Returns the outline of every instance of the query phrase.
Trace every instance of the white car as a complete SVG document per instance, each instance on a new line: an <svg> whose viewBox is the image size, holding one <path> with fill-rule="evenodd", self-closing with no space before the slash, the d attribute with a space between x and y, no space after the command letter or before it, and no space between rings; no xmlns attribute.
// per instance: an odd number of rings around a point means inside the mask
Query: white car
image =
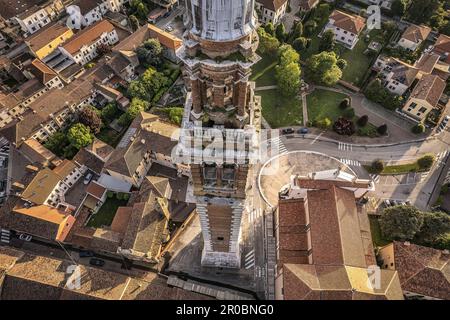
<svg viewBox="0 0 450 320"><path fill-rule="evenodd" d="M169 33L173 31L174 30L172 26L171 25L167 25L169 26L166 26L165 31L169 32Z"/></svg>
<svg viewBox="0 0 450 320"><path fill-rule="evenodd" d="M88 173L85 178L83 182L85 185L89 184L92 178L93 178L93 174L92 173Z"/></svg>
<svg viewBox="0 0 450 320"><path fill-rule="evenodd" d="M30 235L24 234L20 234L19 237L19 239L25 241L30 242L32 240L32 236Z"/></svg>

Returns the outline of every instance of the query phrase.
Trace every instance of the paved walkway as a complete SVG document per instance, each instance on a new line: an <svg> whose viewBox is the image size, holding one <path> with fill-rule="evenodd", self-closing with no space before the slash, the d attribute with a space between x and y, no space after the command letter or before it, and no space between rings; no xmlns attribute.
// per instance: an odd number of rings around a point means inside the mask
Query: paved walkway
<svg viewBox="0 0 450 320"><path fill-rule="evenodd" d="M302 104L303 118L303 124L306 128L308 121L308 115L307 104L307 100L306 98L307 94L303 92L301 96L302 100Z"/></svg>
<svg viewBox="0 0 450 320"><path fill-rule="evenodd" d="M255 91L262 91L273 90L279 88L275 85L271 85L273 86L264 86L255 88Z"/></svg>

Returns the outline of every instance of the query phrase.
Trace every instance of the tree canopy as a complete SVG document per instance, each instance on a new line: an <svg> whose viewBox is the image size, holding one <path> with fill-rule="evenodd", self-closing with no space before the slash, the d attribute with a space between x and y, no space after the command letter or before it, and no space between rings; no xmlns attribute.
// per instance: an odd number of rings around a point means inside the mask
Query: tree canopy
<svg viewBox="0 0 450 320"><path fill-rule="evenodd" d="M118 121L120 125L124 126L128 126L137 116L139 113L147 109L149 104L148 102L138 98L133 98L130 105L125 113L121 115Z"/></svg>
<svg viewBox="0 0 450 320"><path fill-rule="evenodd" d="M260 43L258 49L258 51L262 54L275 55L280 44L279 40L275 37L266 32L263 28L259 28L258 31L259 39Z"/></svg>
<svg viewBox="0 0 450 320"><path fill-rule="evenodd" d="M421 229L424 222L423 216L419 210L412 206L395 206L393 207L385 208L379 220L382 233L385 238L391 240L412 240L416 234Z"/></svg>
<svg viewBox="0 0 450 320"><path fill-rule="evenodd" d="M342 75L342 71L337 64L338 60L335 52L321 52L321 53L311 56L307 62L307 66L310 73L311 78L317 83L326 85L331 86L337 83L341 79Z"/></svg>
<svg viewBox="0 0 450 320"><path fill-rule="evenodd" d="M100 116L100 111L91 106L86 106L79 114L79 121L83 124L90 128L90 131L95 134L99 133L101 129L103 124L102 120Z"/></svg>
<svg viewBox="0 0 450 320"><path fill-rule="evenodd" d="M283 45L279 50L279 57L280 63L276 66L275 73L279 90L285 96L291 96L295 95L298 91L300 86L300 78L301 72L299 64L300 57L298 53L289 45Z"/></svg>
<svg viewBox="0 0 450 320"><path fill-rule="evenodd" d="M157 66L161 64L162 58L163 48L160 43L158 39L151 38L145 41L142 45L137 48L136 52L140 62L146 65L151 66Z"/></svg>
<svg viewBox="0 0 450 320"><path fill-rule="evenodd" d="M73 147L77 149L80 149L92 143L93 139L93 135L88 127L81 123L78 123L74 125L68 130L67 136L68 140Z"/></svg>

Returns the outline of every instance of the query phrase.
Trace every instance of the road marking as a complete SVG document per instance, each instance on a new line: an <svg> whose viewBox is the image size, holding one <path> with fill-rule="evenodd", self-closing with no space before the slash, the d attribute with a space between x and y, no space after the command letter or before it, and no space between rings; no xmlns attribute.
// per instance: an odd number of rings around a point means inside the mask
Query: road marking
<svg viewBox="0 0 450 320"><path fill-rule="evenodd" d="M339 142L338 145L338 150L349 151L353 151L353 147L352 144L345 143Z"/></svg>
<svg viewBox="0 0 450 320"><path fill-rule="evenodd" d="M361 165L362 164L358 161L349 159L342 159L341 157L340 161L345 164L348 165L360 167Z"/></svg>
<svg viewBox="0 0 450 320"><path fill-rule="evenodd" d="M450 151L443 151L445 152L441 152L437 154L436 159L436 163L440 164L443 163L447 156L449 152Z"/></svg>
<svg viewBox="0 0 450 320"><path fill-rule="evenodd" d="M317 136L316 137L310 144L310 145L314 144L317 140L319 138L323 135L324 132L322 132Z"/></svg>
<svg viewBox="0 0 450 320"><path fill-rule="evenodd" d="M0 238L0 242L6 243L9 244L10 242L10 231L5 229L1 229Z"/></svg>

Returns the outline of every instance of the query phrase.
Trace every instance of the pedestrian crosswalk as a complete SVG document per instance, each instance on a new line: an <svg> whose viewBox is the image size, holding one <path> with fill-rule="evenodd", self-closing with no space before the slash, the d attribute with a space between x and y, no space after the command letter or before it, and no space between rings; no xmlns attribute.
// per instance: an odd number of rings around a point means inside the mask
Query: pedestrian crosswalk
<svg viewBox="0 0 450 320"><path fill-rule="evenodd" d="M445 162L446 159L449 153L448 149L447 151L445 151L441 152L436 155L436 163L440 164Z"/></svg>
<svg viewBox="0 0 450 320"><path fill-rule="evenodd" d="M376 183L378 183L380 180L380 176L375 174L370 174L370 179Z"/></svg>
<svg viewBox="0 0 450 320"><path fill-rule="evenodd" d="M280 137L276 137L271 140L271 148L276 147L274 148L278 148L279 155L287 152L288 151L284 144L281 140Z"/></svg>
<svg viewBox="0 0 450 320"><path fill-rule="evenodd" d="M353 151L353 145L351 144L339 142L338 146L338 150L349 151Z"/></svg>
<svg viewBox="0 0 450 320"><path fill-rule="evenodd" d="M254 267L255 265L255 252L253 248L252 250L245 255L244 262L244 268L246 269L250 269Z"/></svg>
<svg viewBox="0 0 450 320"><path fill-rule="evenodd" d="M356 160L346 159L342 159L341 157L340 161L345 164L347 165L356 166L360 167L361 165L362 164L358 161Z"/></svg>
<svg viewBox="0 0 450 320"><path fill-rule="evenodd" d="M263 212L261 208L257 208L259 209L255 209L248 211L247 217L248 219L248 223L250 224L256 221L261 217Z"/></svg>
<svg viewBox="0 0 450 320"><path fill-rule="evenodd" d="M11 235L9 230L3 229L1 229L0 234L0 242L1 242L9 244L10 242Z"/></svg>

